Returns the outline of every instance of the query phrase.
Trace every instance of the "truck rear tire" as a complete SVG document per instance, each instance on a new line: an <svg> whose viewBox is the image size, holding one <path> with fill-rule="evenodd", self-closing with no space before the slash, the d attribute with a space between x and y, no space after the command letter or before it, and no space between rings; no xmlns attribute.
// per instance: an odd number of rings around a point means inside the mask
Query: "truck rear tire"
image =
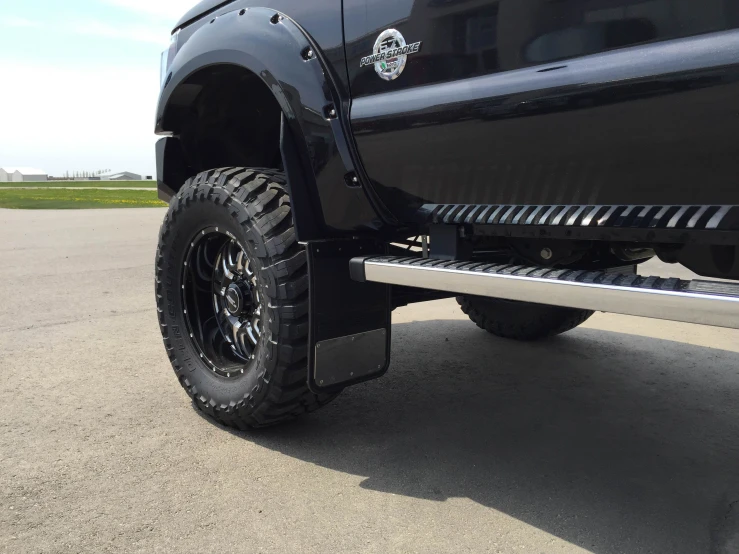
<svg viewBox="0 0 739 554"><path fill-rule="evenodd" d="M187 181L172 200L161 228L156 259L156 297L160 325L166 349L176 375L196 407L222 424L240 429L268 426L316 409L333 399L335 395L313 394L307 386L308 285L306 253L296 240L290 203L282 173L263 169L226 168L207 171Z"/></svg>
<svg viewBox="0 0 739 554"><path fill-rule="evenodd" d="M459 296L457 300L463 311L479 327L499 337L523 341L533 341L560 334L571 330L580 325L593 315L594 311L498 299L470 296Z"/></svg>

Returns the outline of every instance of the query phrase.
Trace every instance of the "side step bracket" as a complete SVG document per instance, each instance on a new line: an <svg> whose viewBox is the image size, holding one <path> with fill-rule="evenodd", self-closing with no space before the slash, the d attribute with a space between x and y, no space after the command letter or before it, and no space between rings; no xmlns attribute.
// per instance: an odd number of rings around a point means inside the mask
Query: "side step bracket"
<svg viewBox="0 0 739 554"><path fill-rule="evenodd" d="M739 329L739 283L707 281L701 280L688 281L675 278L645 277L638 275L512 265L387 256L353 258L350 263L350 273L354 280L399 285L471 295L585 309L691 323Z"/></svg>

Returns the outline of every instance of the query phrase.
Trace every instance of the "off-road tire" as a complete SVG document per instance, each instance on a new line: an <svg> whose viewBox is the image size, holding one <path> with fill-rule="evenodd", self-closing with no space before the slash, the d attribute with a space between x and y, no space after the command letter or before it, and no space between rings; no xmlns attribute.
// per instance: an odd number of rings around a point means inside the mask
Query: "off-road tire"
<svg viewBox="0 0 739 554"><path fill-rule="evenodd" d="M573 329L581 324L593 315L594 311L489 298L470 296L461 296L456 298L463 311L479 327L499 337L523 341L533 341L564 333Z"/></svg>
<svg viewBox="0 0 739 554"><path fill-rule="evenodd" d="M307 387L308 285L306 253L296 240L290 203L282 172L266 169L222 168L204 172L187 181L172 199L161 228L156 258L156 297L159 321L167 353L178 379L196 407L223 425L242 429L272 425L315 410L332 400L336 395L313 394ZM254 266L259 294L263 300L263 327L250 369L236 378L227 379L215 374L202 360L196 344L187 331L181 290L184 286L183 265L191 242L201 229L213 225L219 226L239 240Z"/></svg>

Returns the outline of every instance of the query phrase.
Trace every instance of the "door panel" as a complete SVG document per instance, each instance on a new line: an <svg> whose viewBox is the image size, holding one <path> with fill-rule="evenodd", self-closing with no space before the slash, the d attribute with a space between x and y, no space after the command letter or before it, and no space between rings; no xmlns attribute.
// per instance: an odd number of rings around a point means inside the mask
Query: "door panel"
<svg viewBox="0 0 739 554"><path fill-rule="evenodd" d="M739 140L739 30L739 2L726 0L450 0L345 0L345 25L349 79L353 98L352 123L363 164L381 199L400 217L409 221L421 206L428 203L607 204L616 203L739 204ZM362 57L370 55L377 35L391 26L402 33L407 43L422 41L420 53L409 55L403 73L393 81L380 80L372 64L360 67Z"/></svg>

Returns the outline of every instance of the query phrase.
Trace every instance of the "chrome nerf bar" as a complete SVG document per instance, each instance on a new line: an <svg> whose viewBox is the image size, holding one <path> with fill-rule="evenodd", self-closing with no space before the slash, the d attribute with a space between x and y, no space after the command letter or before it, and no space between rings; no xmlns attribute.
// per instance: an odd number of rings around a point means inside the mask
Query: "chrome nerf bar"
<svg viewBox="0 0 739 554"><path fill-rule="evenodd" d="M381 256L353 258L349 264L353 280L375 282L472 295L584 309L707 325L739 329L739 284L699 280L689 281L674 278L644 277L638 275L486 263L448 261L431 259Z"/></svg>

